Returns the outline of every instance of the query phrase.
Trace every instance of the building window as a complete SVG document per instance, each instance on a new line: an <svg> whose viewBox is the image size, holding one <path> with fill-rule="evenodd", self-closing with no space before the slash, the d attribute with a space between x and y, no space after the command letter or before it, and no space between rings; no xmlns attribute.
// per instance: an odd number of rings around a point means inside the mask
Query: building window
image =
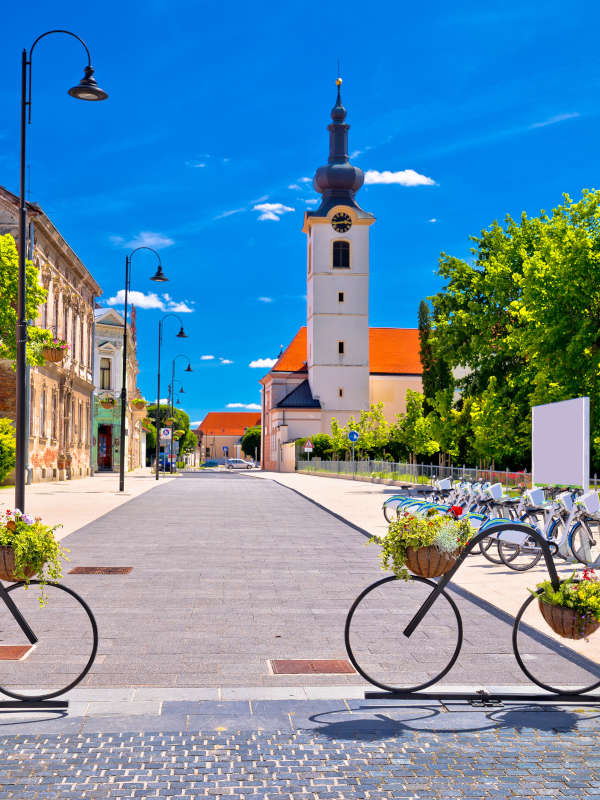
<svg viewBox="0 0 600 800"><path fill-rule="evenodd" d="M47 328L47 301L42 305L41 326L43 328Z"/></svg>
<svg viewBox="0 0 600 800"><path fill-rule="evenodd" d="M53 439L57 439L57 394L53 391L52 398L52 406L51 429L51 435Z"/></svg>
<svg viewBox="0 0 600 800"><path fill-rule="evenodd" d="M345 351L344 342L345 341L338 341L338 353L339 355L343 355Z"/></svg>
<svg viewBox="0 0 600 800"><path fill-rule="evenodd" d="M40 437L44 438L46 431L46 393L45 389L41 391L40 402L40 428L39 433Z"/></svg>
<svg viewBox="0 0 600 800"><path fill-rule="evenodd" d="M83 441L83 426L82 422L83 418L82 413L82 408L83 404L79 401L78 414L78 427L79 441Z"/></svg>
<svg viewBox="0 0 600 800"><path fill-rule="evenodd" d="M72 323L72 357L74 361L78 361L78 339L76 331L76 318L73 314Z"/></svg>
<svg viewBox="0 0 600 800"><path fill-rule="evenodd" d="M88 359L87 357L88 368L91 369L92 365L92 326L88 324L88 335L87 340L88 344L87 353Z"/></svg>
<svg viewBox="0 0 600 800"><path fill-rule="evenodd" d="M350 268L350 242L340 240L333 242L333 267L338 268Z"/></svg>
<svg viewBox="0 0 600 800"><path fill-rule="evenodd" d="M339 303L343 303L344 301L344 292L338 292L338 301Z"/></svg>
<svg viewBox="0 0 600 800"><path fill-rule="evenodd" d="M341 386L338 390L338 396L339 398L343 398L343 396L344 392L342 387Z"/></svg>
<svg viewBox="0 0 600 800"><path fill-rule="evenodd" d="M308 274L312 273L311 272L312 264L312 248L309 243L308 252Z"/></svg>
<svg viewBox="0 0 600 800"><path fill-rule="evenodd" d="M111 388L111 360L108 358L101 358L100 363L100 389L106 390Z"/></svg>
<svg viewBox="0 0 600 800"><path fill-rule="evenodd" d="M55 338L59 338L59 299L57 293L54 300L54 317L53 321Z"/></svg>
<svg viewBox="0 0 600 800"><path fill-rule="evenodd" d="M80 354L79 359L82 365L84 364L84 324L82 318L80 321L80 332L79 330L80 338L80 347L79 352Z"/></svg>

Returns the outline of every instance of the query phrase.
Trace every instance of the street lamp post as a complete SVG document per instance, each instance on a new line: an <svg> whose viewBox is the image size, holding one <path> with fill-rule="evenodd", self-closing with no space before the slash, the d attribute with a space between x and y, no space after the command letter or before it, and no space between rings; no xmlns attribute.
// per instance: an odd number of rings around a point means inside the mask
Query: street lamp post
<svg viewBox="0 0 600 800"><path fill-rule="evenodd" d="M159 481L159 465L160 443L160 366L162 338L162 329L163 323L167 318L172 317L177 318L180 324L180 329L175 338L187 338L187 334L184 331L182 321L178 314L171 312L165 315L159 320L158 327L158 355L157 378L157 389L156 432L155 455L155 479Z"/></svg>
<svg viewBox="0 0 600 800"><path fill-rule="evenodd" d="M172 378L170 387L171 395L170 393L171 403L171 416L174 417L174 403L175 381L175 364L177 359L181 357L188 360L188 364L185 370L187 373L193 372L189 357L183 354L179 354L172 359ZM173 470L173 434L171 435L170 450L170 465L171 473ZM183 386L182 384L180 391L183 394Z"/></svg>
<svg viewBox="0 0 600 800"><path fill-rule="evenodd" d="M84 70L84 76L78 85L68 90L68 94L77 99L92 101L99 101L107 98L108 94L99 88L93 76L90 53L86 44L78 35L66 30L58 29L48 31L37 37L28 53L25 48L22 53L20 138L20 190L19 215L18 286L16 336L16 457L15 480L15 507L25 511L25 462L27 427L26 360L27 327L26 310L26 130L31 121L32 58L34 49L41 39L51 34L60 33L74 37L83 45L89 61Z"/></svg>
<svg viewBox="0 0 600 800"><path fill-rule="evenodd" d="M168 280L163 273L160 257L157 251L147 246L140 246L131 251L126 257L125 272L123 340L122 357L122 376L121 399L121 424L120 447L120 461L119 492L124 492L125 461L126 447L128 447L126 440L126 416L127 394L127 341L128 293L130 289L132 258L136 251L144 249L149 250L155 254L158 259L158 267L156 273L149 279L155 282L164 282Z"/></svg>

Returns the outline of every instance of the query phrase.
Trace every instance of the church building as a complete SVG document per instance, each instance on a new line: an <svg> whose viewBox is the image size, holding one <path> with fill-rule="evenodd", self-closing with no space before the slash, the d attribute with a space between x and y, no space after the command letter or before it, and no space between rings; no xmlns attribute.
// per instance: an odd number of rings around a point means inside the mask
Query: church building
<svg viewBox="0 0 600 800"><path fill-rule="evenodd" d="M341 81L338 77L337 101L331 112L328 164L318 168L312 185L323 197L317 210L305 212L303 230L307 237L307 323L298 332L268 374L261 379L262 411L262 465L264 469L279 471L282 467L282 444L302 437L330 432L331 419L335 417L343 425L373 403L383 402L385 416L391 421L397 413L405 411L406 389L422 391L418 329L369 328L369 295L370 235L376 217L360 208L354 196L364 183L363 171L350 163L348 155L348 126L340 92Z"/></svg>

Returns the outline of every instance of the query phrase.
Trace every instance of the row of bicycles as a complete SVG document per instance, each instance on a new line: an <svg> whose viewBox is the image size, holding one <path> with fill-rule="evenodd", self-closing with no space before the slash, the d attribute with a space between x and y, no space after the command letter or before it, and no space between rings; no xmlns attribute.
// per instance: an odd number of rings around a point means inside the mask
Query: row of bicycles
<svg viewBox="0 0 600 800"><path fill-rule="evenodd" d="M600 498L597 491L583 492L579 489L559 487L544 489L538 488L525 490L518 496L506 495L501 484L460 481L454 483L448 479L437 481L430 492L415 496L398 494L387 498L383 505L384 518L390 523L404 513L426 515L434 511L468 519L473 528L482 533L501 522L512 521L524 524L548 543L553 557L572 563L579 563L592 568L600 567ZM518 542L493 534L480 540L478 550L490 562L503 565L515 571L525 571L535 566L543 556L538 536L520 536Z"/></svg>

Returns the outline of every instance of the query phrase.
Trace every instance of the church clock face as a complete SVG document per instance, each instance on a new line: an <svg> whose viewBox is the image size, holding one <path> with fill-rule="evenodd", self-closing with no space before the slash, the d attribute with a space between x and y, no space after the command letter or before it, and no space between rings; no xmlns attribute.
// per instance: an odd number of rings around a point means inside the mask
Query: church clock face
<svg viewBox="0 0 600 800"><path fill-rule="evenodd" d="M335 231L341 233L347 232L351 228L352 224L352 219L347 213L339 212L334 214L331 221L332 226Z"/></svg>

